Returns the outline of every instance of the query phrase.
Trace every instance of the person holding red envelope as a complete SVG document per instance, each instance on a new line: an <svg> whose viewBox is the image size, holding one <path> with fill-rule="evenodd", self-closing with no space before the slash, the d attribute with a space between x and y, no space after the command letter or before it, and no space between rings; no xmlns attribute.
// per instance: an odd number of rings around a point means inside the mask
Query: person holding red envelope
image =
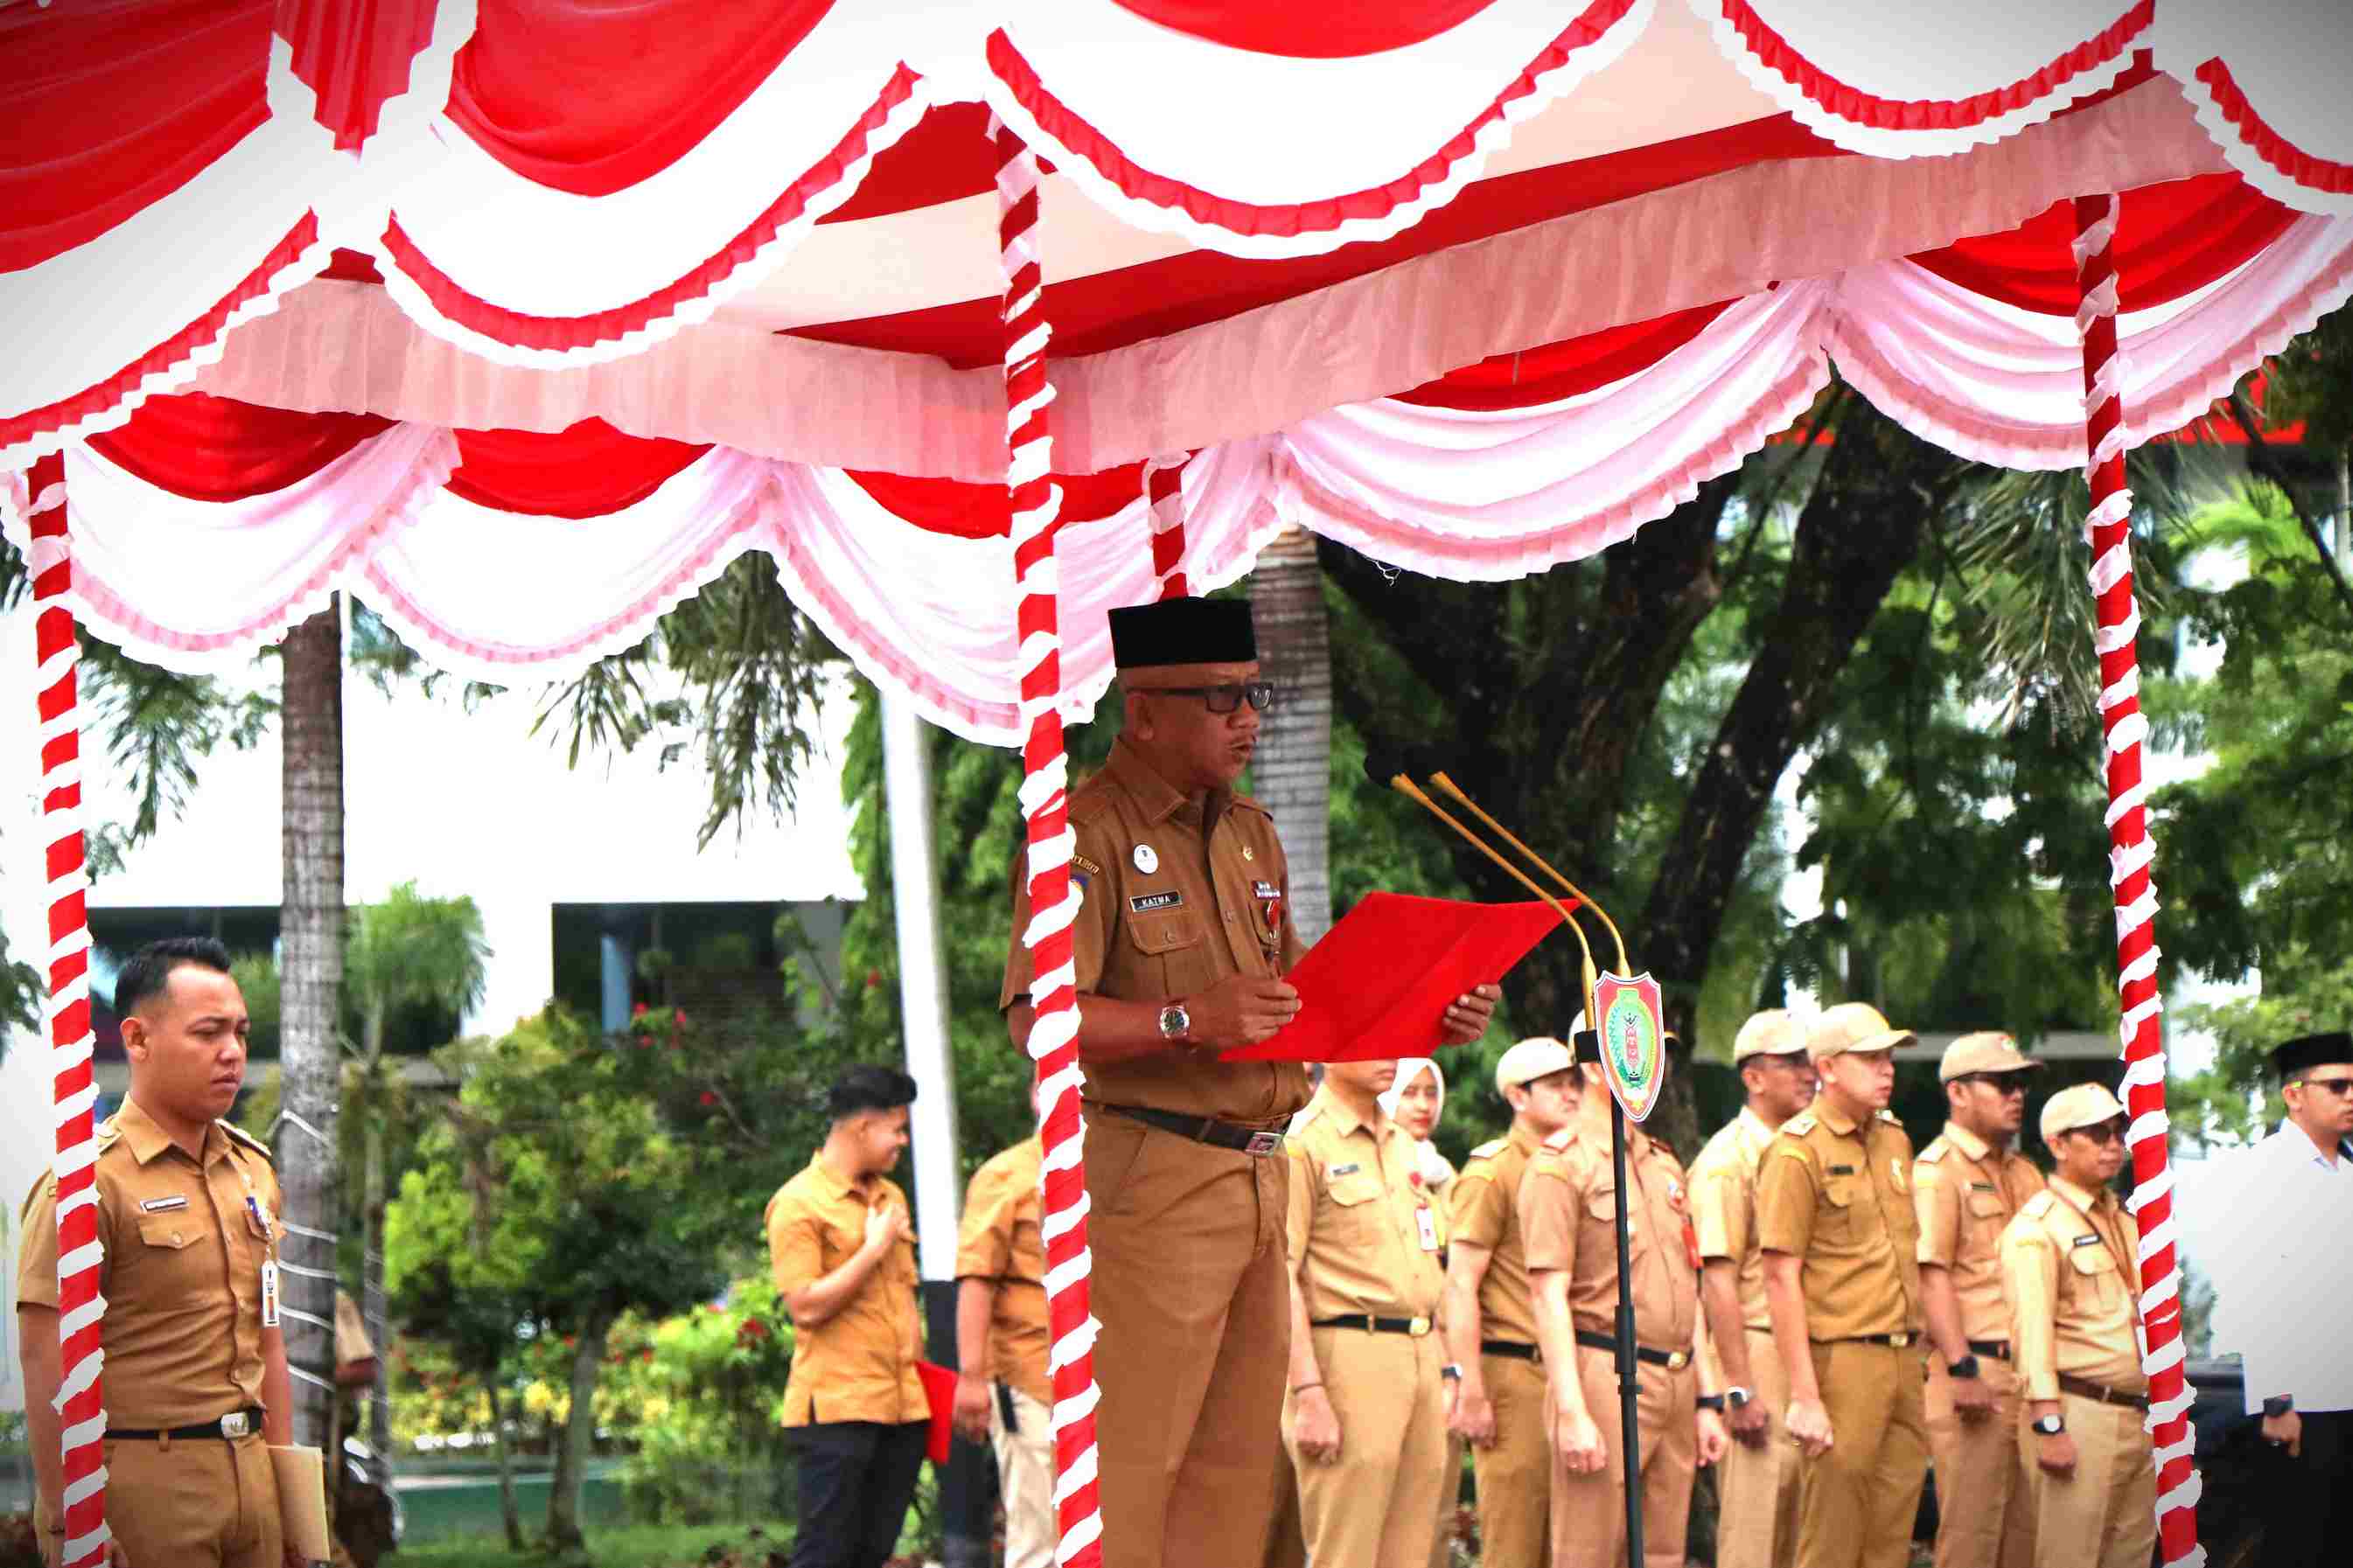
<svg viewBox="0 0 2353 1568"><path fill-rule="evenodd" d="M1299 1014L1299 994L1282 977L1305 954L1292 921L1286 860L1271 816L1233 788L1253 754L1261 715L1277 695L1261 675L1248 602L1181 598L1110 612L1124 728L1103 771L1070 793L1073 882L1081 900L1071 936L1086 1092L1091 1310L1102 1326L1093 1363L1102 1392L1097 1435L1105 1568L1181 1568L1260 1561L1274 1518L1289 1325L1282 1128L1310 1097L1306 1068L1299 1061L1219 1061L1219 1052L1266 1041ZM1014 857L1012 942L1000 1002L1015 1043L1025 1047L1033 1023L1026 854ZM1482 1034L1498 994L1489 985L1450 1007L1439 1044L1462 1044Z"/></svg>

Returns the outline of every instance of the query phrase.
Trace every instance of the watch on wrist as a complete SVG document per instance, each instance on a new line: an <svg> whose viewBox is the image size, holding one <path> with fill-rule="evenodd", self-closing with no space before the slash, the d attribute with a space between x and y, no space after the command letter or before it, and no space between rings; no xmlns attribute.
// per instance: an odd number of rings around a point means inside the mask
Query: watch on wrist
<svg viewBox="0 0 2353 1568"><path fill-rule="evenodd" d="M2263 1416L2267 1419L2276 1419L2291 1414L2294 1409L2293 1396L2282 1395L2265 1399L2261 1405Z"/></svg>
<svg viewBox="0 0 2353 1568"><path fill-rule="evenodd" d="M2063 1417L2057 1413L2034 1419L2031 1424L2031 1430L2040 1436L2052 1436L2063 1434L2066 1429Z"/></svg>
<svg viewBox="0 0 2353 1568"><path fill-rule="evenodd" d="M1749 1389L1736 1384L1725 1389L1724 1396L1729 1408L1736 1410L1743 1408L1750 1403L1754 1396Z"/></svg>
<svg viewBox="0 0 2353 1568"><path fill-rule="evenodd" d="M1720 1414L1725 1409L1726 1394L1704 1394L1697 1397L1695 1403L1697 1409L1706 1411L1714 1411Z"/></svg>
<svg viewBox="0 0 2353 1568"><path fill-rule="evenodd" d="M1164 1005L1160 1012L1158 1020L1161 1036L1166 1041L1182 1043L1187 1036L1190 1026L1189 1013L1181 1001L1172 1001Z"/></svg>
<svg viewBox="0 0 2353 1568"><path fill-rule="evenodd" d="M1462 1375L1461 1369L1459 1364L1450 1363L1443 1365L1440 1370L1441 1380L1459 1381Z"/></svg>
<svg viewBox="0 0 2353 1568"><path fill-rule="evenodd" d="M1952 1378L1963 1380L1975 1380L1980 1376L1980 1369L1978 1357L1972 1352L1948 1363L1948 1373Z"/></svg>

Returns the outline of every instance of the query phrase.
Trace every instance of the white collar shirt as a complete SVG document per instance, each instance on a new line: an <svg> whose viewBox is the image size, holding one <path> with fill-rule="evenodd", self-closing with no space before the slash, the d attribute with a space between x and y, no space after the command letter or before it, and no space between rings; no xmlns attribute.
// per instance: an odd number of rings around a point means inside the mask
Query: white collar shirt
<svg viewBox="0 0 2353 1568"><path fill-rule="evenodd" d="M2345 1303L2353 1298L2353 1152L2340 1146L2333 1162L2302 1128L2290 1121L2238 1157L2229 1239L2221 1243L2211 1268L2231 1340L2243 1358L2246 1410L2253 1414L2266 1398L2288 1394L2300 1411L2353 1411L2353 1365L2344 1318Z"/></svg>

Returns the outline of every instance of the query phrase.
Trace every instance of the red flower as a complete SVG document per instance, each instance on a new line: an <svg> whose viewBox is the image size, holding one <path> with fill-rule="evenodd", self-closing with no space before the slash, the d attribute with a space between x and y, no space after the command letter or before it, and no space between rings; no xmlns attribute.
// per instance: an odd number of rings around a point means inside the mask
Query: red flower
<svg viewBox="0 0 2353 1568"><path fill-rule="evenodd" d="M714 1092L706 1090L700 1095L700 1104L705 1107L710 1107L717 1104L717 1097Z"/></svg>
<svg viewBox="0 0 2353 1568"><path fill-rule="evenodd" d="M878 988L882 983L882 974L879 968L870 968L866 977L866 986L870 989Z"/></svg>
<svg viewBox="0 0 2353 1568"><path fill-rule="evenodd" d="M674 1010L672 1021L675 1026L683 1026L687 1022L687 1016L682 1009Z"/></svg>
<svg viewBox="0 0 2353 1568"><path fill-rule="evenodd" d="M642 1001L633 1005L631 1016L633 1019L645 1016L649 1011L649 1005Z"/></svg>
<svg viewBox="0 0 2353 1568"><path fill-rule="evenodd" d="M651 1037L648 1035L641 1034L636 1037L636 1047L641 1049L649 1048L651 1044Z"/></svg>

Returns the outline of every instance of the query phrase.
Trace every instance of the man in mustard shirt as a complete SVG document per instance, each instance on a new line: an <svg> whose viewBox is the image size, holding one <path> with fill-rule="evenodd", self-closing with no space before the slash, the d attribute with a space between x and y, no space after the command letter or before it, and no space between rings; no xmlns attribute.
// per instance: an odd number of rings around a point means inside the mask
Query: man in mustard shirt
<svg viewBox="0 0 2353 1568"><path fill-rule="evenodd" d="M2043 1107L2040 1129L2056 1163L2048 1189L2030 1198L1999 1240L2001 1283L2010 1302L2016 1363L2026 1402L2020 1441L2031 1458L2026 1482L2040 1568L2147 1568L2155 1542L2155 1479L2138 1317L2137 1227L2109 1187L2125 1162L2126 1110L2104 1086L2090 1082L2058 1091Z"/></svg>
<svg viewBox="0 0 2353 1568"><path fill-rule="evenodd" d="M1939 1504L1936 1568L2028 1568L2033 1554L2031 1520L2019 1483L2018 1386L1998 1257L2001 1232L2026 1201L2044 1187L2041 1172L2013 1147L2022 1124L2029 1074L2041 1065L2020 1052L2010 1036L1980 1031L1958 1037L1945 1051L1939 1071L1948 1102L1948 1120L1941 1134L1923 1150L1913 1170L1923 1296L1933 1350L1925 1404Z"/></svg>
<svg viewBox="0 0 2353 1568"><path fill-rule="evenodd" d="M969 1184L959 1233L957 1262L957 1344L960 1364L955 1408L955 1427L969 1440L994 1447L1006 1520L1004 1568L1051 1568L1057 1545L1050 1360L1051 1336L1045 1287L1045 1254L1039 1224L1042 1142L1033 1134L983 1164Z"/></svg>
<svg viewBox="0 0 2353 1568"><path fill-rule="evenodd" d="M1536 1037L1520 1041L1504 1053L1496 1068L1497 1089L1514 1114L1507 1136L1475 1147L1451 1188L1451 1227L1444 1310L1445 1330L1460 1380L1451 1427L1472 1445L1482 1559L1495 1568L1535 1568L1549 1559L1551 1447L1535 1317L1518 1215L1518 1191L1528 1164L1546 1139L1571 1122L1584 1083L1567 1047L1555 1038Z"/></svg>
<svg viewBox="0 0 2353 1568"><path fill-rule="evenodd" d="M1904 1568L1926 1468L1924 1318L1917 1258L1918 1221L1911 1193L1912 1144L1888 1107L1894 1082L1894 1048L1915 1038L1865 1004L1848 1002L1825 1010L1808 1029L1808 1047L1821 1084L1815 1106L1783 1125L1759 1172L1757 1226L1775 1341L1790 1389L1785 1426L1803 1452L1797 1561L1800 1568Z"/></svg>
<svg viewBox="0 0 2353 1568"><path fill-rule="evenodd" d="M282 1542L278 1491L267 1445L290 1443L291 1399L275 1278L281 1193L266 1148L223 1121L242 1086L250 1023L225 948L211 939L176 938L143 947L119 972L114 998L132 1077L121 1110L98 1130L94 1185L101 1276L109 1568L291 1568L301 1561ZM43 1563L55 1568L65 1557L61 1423L54 1403L61 1384L57 1181L45 1175L25 1205L17 1282L20 1347Z"/></svg>
<svg viewBox="0 0 2353 1568"><path fill-rule="evenodd" d="M1444 1283L1437 1215L1415 1177L1416 1143L1377 1103L1397 1073L1394 1060L1335 1063L1286 1142L1290 1173L1286 1235L1292 1268L1290 1383L1282 1421L1297 1479L1301 1522L1308 1560L1320 1568L1428 1568L1431 1526L1445 1479L1448 1365L1435 1323Z"/></svg>
<svg viewBox="0 0 2353 1568"><path fill-rule="evenodd" d="M1780 1425L1788 1390L1772 1339L1755 1215L1757 1171L1779 1127L1811 1105L1817 1087L1803 1026L1784 1009L1754 1014L1736 1034L1732 1057L1746 1093L1744 1107L1705 1146L1691 1171L1694 1231L1703 1262L1702 1300L1726 1387L1726 1421L1733 1441L1720 1473L1716 1568L1787 1568L1795 1561L1799 1455Z"/></svg>
<svg viewBox="0 0 2353 1568"><path fill-rule="evenodd" d="M764 1220L774 1280L797 1332L783 1423L796 1436L799 1510L790 1568L880 1568L893 1553L925 1452L929 1411L916 1364L922 1349L913 1235L904 1194L886 1177L908 1143L908 1110L917 1086L903 1071L861 1064L845 1071L828 1092L829 1133L806 1169L787 1181L769 1201Z"/></svg>

